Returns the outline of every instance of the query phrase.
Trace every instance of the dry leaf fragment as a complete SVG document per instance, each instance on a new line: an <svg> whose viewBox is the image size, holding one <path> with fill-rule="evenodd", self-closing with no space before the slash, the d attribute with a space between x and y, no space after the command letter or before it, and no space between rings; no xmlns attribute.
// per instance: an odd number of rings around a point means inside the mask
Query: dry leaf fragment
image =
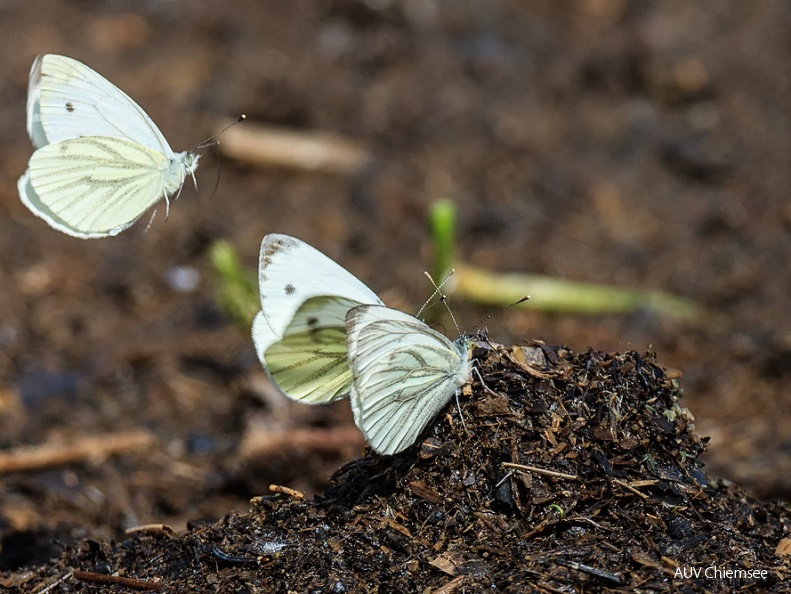
<svg viewBox="0 0 791 594"><path fill-rule="evenodd" d="M418 481L412 481L408 483L409 490L418 497L435 504L441 500L441 496L439 492Z"/></svg>
<svg viewBox="0 0 791 594"><path fill-rule="evenodd" d="M434 560L430 561L430 564L441 571L451 576L459 575L464 562L464 559L462 555L453 551L449 551L435 558Z"/></svg>
<svg viewBox="0 0 791 594"><path fill-rule="evenodd" d="M779 541L775 553L778 556L787 556L791 555L791 538L784 538Z"/></svg>

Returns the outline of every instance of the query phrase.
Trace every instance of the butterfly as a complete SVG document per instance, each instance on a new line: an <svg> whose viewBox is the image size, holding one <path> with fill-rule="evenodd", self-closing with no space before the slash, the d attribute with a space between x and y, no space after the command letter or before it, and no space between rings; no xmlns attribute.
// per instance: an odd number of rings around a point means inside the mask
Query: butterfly
<svg viewBox="0 0 791 594"><path fill-rule="evenodd" d="M352 377L347 358L346 317L348 311L361 304L382 304L381 300L357 278L319 251L296 238L280 234L268 234L262 241L259 264L259 285L261 309L253 321L252 336L258 357L276 386L289 398L309 404L325 403L346 397L349 393Z"/></svg>
<svg viewBox="0 0 791 594"><path fill-rule="evenodd" d="M21 200L33 213L54 228L74 237L89 238L113 236L128 228L159 200L164 199L169 209L170 196L180 191L188 175L194 177L200 155L190 151L174 153L156 125L137 103L109 81L79 61L63 56L49 54L37 57L31 68L27 104L27 130L35 149L26 170L17 183Z"/></svg>
<svg viewBox="0 0 791 594"><path fill-rule="evenodd" d="M470 339L464 335L455 341L450 340L418 319L406 313L380 305L360 305L349 310L346 316L347 348L349 365L353 378L350 399L355 422L370 446L378 453L388 455L397 453L412 445L426 426L460 388L469 381L472 371L469 355Z"/></svg>

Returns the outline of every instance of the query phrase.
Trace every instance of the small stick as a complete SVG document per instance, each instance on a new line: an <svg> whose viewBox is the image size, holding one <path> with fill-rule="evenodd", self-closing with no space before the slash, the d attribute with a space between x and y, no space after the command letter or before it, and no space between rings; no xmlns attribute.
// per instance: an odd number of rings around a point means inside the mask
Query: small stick
<svg viewBox="0 0 791 594"><path fill-rule="evenodd" d="M119 585L142 591L154 591L161 590L165 584L132 578L75 570L73 573L74 578L81 581L111 585Z"/></svg>
<svg viewBox="0 0 791 594"><path fill-rule="evenodd" d="M530 472L534 472L540 474L573 480L579 480L579 476L575 475L569 474L543 469L533 466L519 464L506 462L501 462L502 466Z"/></svg>
<svg viewBox="0 0 791 594"><path fill-rule="evenodd" d="M144 525L140 525L129 528L124 531L125 535L143 534L156 535L164 535L170 537L175 536L175 531L171 526L164 524L146 524Z"/></svg>
<svg viewBox="0 0 791 594"><path fill-rule="evenodd" d="M456 577L435 590L433 590L434 594L451 594L457 591L461 587L463 587L468 577L462 574L461 576Z"/></svg>
<svg viewBox="0 0 791 594"><path fill-rule="evenodd" d="M362 446L364 442L362 435L354 425L344 425L330 428L297 428L270 430L262 427L253 426L245 435L239 450L240 459L247 460L265 459L274 456L290 455L297 451L303 453L313 453L332 454L352 451Z"/></svg>
<svg viewBox="0 0 791 594"><path fill-rule="evenodd" d="M304 499L305 495L301 491L284 486L273 484L269 485L269 490L274 493L282 494L286 495L295 499Z"/></svg>
<svg viewBox="0 0 791 594"><path fill-rule="evenodd" d="M54 582L50 584L42 589L36 591L34 594L46 594L51 591L60 584L73 577L73 571L69 571Z"/></svg>
<svg viewBox="0 0 791 594"><path fill-rule="evenodd" d="M239 126L226 131L219 147L220 151L230 157L250 164L268 167L279 167L307 171L346 175L358 174L371 159L369 152L361 143L330 133L311 131L300 131L248 123L243 126Z"/></svg>
<svg viewBox="0 0 791 594"><path fill-rule="evenodd" d="M614 483L630 491L635 494L644 499L649 499L649 496L639 491L633 487L619 479L611 479Z"/></svg>
<svg viewBox="0 0 791 594"><path fill-rule="evenodd" d="M0 452L0 474L15 472L36 470L55 466L59 466L91 459L105 457L112 454L145 449L156 443L157 439L151 432L140 430L130 431L99 436L81 438L71 443L60 443L50 442L34 446L19 447L5 452Z"/></svg>
<svg viewBox="0 0 791 594"><path fill-rule="evenodd" d="M513 470L509 470L507 474L497 483L496 482L495 488L499 488L502 484L512 476L513 476L514 472Z"/></svg>

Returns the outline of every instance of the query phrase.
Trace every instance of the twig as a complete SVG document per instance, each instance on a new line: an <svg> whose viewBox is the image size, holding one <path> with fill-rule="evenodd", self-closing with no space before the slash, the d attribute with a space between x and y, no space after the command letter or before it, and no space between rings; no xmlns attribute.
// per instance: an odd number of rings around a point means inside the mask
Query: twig
<svg viewBox="0 0 791 594"><path fill-rule="evenodd" d="M301 491L288 487L275 484L270 484L269 489L271 492L286 495L295 499L304 499L305 495Z"/></svg>
<svg viewBox="0 0 791 594"><path fill-rule="evenodd" d="M538 467L507 462L503 462L502 466L519 470L538 473L559 478L564 478L570 480L580 480L578 475L569 474L543 469Z"/></svg>
<svg viewBox="0 0 791 594"><path fill-rule="evenodd" d="M172 537L176 534L174 530L171 526L164 524L147 524L145 525L140 525L129 528L124 531L125 535L143 534L152 535L162 535Z"/></svg>
<svg viewBox="0 0 791 594"><path fill-rule="evenodd" d="M462 575L453 579L435 590L433 590L434 594L451 594L459 589L459 587L463 586L465 581L466 581L468 576Z"/></svg>
<svg viewBox="0 0 791 594"><path fill-rule="evenodd" d="M513 470L509 470L502 479L495 484L495 488L498 488L515 473L514 472Z"/></svg>
<svg viewBox="0 0 791 594"><path fill-rule="evenodd" d="M43 468L63 465L90 459L100 458L119 453L143 449L147 448L156 443L156 437L148 431L137 430L125 432L81 438L71 443L60 443L50 442L34 446L20 447L4 452L0 452L0 474L15 472L37 470Z"/></svg>
<svg viewBox="0 0 791 594"><path fill-rule="evenodd" d="M75 570L73 573L75 579L82 581L110 585L119 585L142 591L154 591L161 590L165 584L158 583L132 578Z"/></svg>
<svg viewBox="0 0 791 594"><path fill-rule="evenodd" d="M633 487L623 481L619 479L612 479L612 482L630 491L635 494L644 499L649 499L649 496L639 491Z"/></svg>
<svg viewBox="0 0 791 594"><path fill-rule="evenodd" d="M73 577L73 571L69 571L54 582L50 584L42 589L36 591L34 594L46 594L51 591L60 584Z"/></svg>
<svg viewBox="0 0 791 594"><path fill-rule="evenodd" d="M249 122L244 125L233 128L225 132L219 147L223 153L235 159L255 165L285 168L345 175L353 175L359 172L370 160L369 152L358 142L330 133L310 131L298 131L282 128L258 125Z"/></svg>
<svg viewBox="0 0 791 594"><path fill-rule="evenodd" d="M564 565L572 569L586 573L599 578L607 580L617 585L623 585L624 583L620 577L616 574L570 560L558 559L555 561L559 564Z"/></svg>
<svg viewBox="0 0 791 594"><path fill-rule="evenodd" d="M327 428L297 428L270 430L261 427L253 426L246 434L240 447L239 455L242 460L261 460L274 456L293 455L296 451L303 454L312 453L331 454L347 452L362 447L364 441L358 429L352 425L344 425Z"/></svg>

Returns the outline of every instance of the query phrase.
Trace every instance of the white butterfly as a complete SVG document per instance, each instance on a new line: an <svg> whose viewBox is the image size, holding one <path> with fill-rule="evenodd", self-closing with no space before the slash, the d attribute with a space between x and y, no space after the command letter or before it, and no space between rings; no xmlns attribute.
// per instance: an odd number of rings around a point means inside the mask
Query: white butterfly
<svg viewBox="0 0 791 594"><path fill-rule="evenodd" d="M413 444L425 427L463 385L469 381L472 367L468 356L470 340L465 335L453 342L418 319L408 314L379 305L361 305L350 310L346 317L348 360L354 378L350 396L355 422L372 448L379 453L387 455L398 453Z"/></svg>
<svg viewBox="0 0 791 594"><path fill-rule="evenodd" d="M89 238L113 236L128 228L151 207L163 198L169 207L169 197L180 190L187 176L193 176L200 156L190 151L174 153L158 128L137 103L106 79L85 65L68 57L48 54L36 58L30 73L27 107L27 131L36 150L31 157L27 170L17 182L21 200L31 211L56 229L78 238Z"/></svg>
<svg viewBox="0 0 791 594"><path fill-rule="evenodd" d="M274 382L287 397L310 404L319 404L339 399L348 395L352 379L346 352L346 314L352 308L361 304L382 304L381 300L357 278L315 248L293 237L279 234L270 234L264 237L260 250L259 281L261 309L253 321L252 336L259 359Z"/></svg>

